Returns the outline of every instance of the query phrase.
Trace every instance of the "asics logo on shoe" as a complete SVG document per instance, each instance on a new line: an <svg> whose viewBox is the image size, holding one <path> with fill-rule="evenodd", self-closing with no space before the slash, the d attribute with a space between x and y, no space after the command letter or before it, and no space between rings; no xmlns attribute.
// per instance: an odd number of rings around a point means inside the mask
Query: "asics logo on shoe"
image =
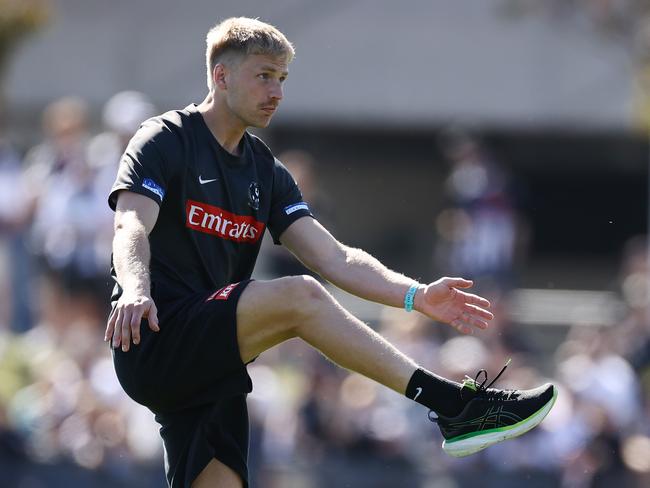
<svg viewBox="0 0 650 488"><path fill-rule="evenodd" d="M450 423L447 427L450 430L460 430L463 428L472 427L472 431L478 431L490 428L496 428L523 420L521 417L511 412L505 411L503 406L499 406L497 407L492 407L482 416L467 421Z"/></svg>

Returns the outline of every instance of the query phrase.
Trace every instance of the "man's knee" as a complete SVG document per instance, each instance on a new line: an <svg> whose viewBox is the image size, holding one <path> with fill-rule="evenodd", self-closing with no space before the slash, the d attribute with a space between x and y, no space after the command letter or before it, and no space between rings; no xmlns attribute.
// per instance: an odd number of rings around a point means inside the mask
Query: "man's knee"
<svg viewBox="0 0 650 488"><path fill-rule="evenodd" d="M307 317L313 316L331 297L324 287L316 280L309 276L288 276L265 282L253 282L243 293L238 310L243 323L251 319L254 323L259 322L266 330L269 323L275 323L279 326L291 329L296 325L303 323Z"/></svg>
<svg viewBox="0 0 650 488"><path fill-rule="evenodd" d="M310 326L317 321L321 311L325 310L332 299L324 287L313 278L306 276L293 276L267 281L254 281L242 292L237 311L237 335L242 359L246 362L273 346L298 335L301 328Z"/></svg>
<svg viewBox="0 0 650 488"><path fill-rule="evenodd" d="M293 297L303 303L318 301L326 299L328 296L328 292L317 280L310 276L306 275L302 275L296 276L287 277L289 290L288 296Z"/></svg>
<svg viewBox="0 0 650 488"><path fill-rule="evenodd" d="M310 276L305 275L282 278L283 284L280 296L288 310L290 317L287 321L287 325L292 329L295 335L297 327L304 327L318 317L319 313L326 308L331 299L328 291L317 280Z"/></svg>
<svg viewBox="0 0 650 488"><path fill-rule="evenodd" d="M281 298L292 313L300 315L303 314L313 314L329 297L329 293L317 280L310 276L304 275L280 278L277 282L280 287L279 294Z"/></svg>

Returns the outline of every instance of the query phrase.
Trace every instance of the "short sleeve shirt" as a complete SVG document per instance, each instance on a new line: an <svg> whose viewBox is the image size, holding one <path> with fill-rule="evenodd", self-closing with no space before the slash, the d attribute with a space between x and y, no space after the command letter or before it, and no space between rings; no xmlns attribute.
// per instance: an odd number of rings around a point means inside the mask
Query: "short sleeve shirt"
<svg viewBox="0 0 650 488"><path fill-rule="evenodd" d="M250 278L260 247L264 231L268 228L276 245L285 229L300 217L313 216L292 176L260 139L246 132L240 143L238 157L228 153L216 140L194 104L182 110L168 112L145 122L131 140L121 160L116 180L109 196L109 205L115 210L118 191L127 190L149 197L160 206L158 219L149 236L151 255L150 268L152 288L163 289L165 298L173 299L191 293L211 290ZM112 299L117 299L121 291L117 286Z"/></svg>

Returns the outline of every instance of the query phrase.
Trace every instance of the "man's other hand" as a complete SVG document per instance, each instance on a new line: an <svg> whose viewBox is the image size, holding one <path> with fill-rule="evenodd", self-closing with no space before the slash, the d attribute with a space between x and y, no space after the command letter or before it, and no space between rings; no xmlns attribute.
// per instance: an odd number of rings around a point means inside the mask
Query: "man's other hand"
<svg viewBox="0 0 650 488"><path fill-rule="evenodd" d="M124 292L109 316L107 323L104 340L107 341L112 340L112 348L122 347L122 351L126 352L129 350L131 341L136 345L140 343L140 328L142 318L147 318L150 329L155 332L160 331L157 315L157 309L154 302L150 296L143 294L132 294Z"/></svg>
<svg viewBox="0 0 650 488"><path fill-rule="evenodd" d="M473 282L462 278L444 277L428 285L423 286L415 297L414 308L432 319L448 324L463 334L471 334L475 328L484 329L488 328L488 322L494 318L493 314L489 311L490 302L484 298L461 290L472 287Z"/></svg>

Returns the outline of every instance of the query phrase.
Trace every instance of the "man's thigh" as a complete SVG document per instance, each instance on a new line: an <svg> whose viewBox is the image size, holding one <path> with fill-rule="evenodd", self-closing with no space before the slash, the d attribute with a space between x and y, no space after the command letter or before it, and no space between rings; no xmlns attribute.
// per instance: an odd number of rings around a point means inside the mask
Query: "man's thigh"
<svg viewBox="0 0 650 488"><path fill-rule="evenodd" d="M241 357L244 363L248 363L264 351L278 344L296 336L296 328L306 321L314 311L327 293L321 285L311 277L303 276L291 276L268 281L252 281L242 293L237 306L237 336Z"/></svg>

